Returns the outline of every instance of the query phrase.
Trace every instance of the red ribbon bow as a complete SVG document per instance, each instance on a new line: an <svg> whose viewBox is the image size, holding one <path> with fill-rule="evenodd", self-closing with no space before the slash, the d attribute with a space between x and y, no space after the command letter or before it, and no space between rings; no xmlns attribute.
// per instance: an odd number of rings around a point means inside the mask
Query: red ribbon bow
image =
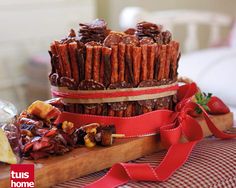
<svg viewBox="0 0 236 188"><path fill-rule="evenodd" d="M160 132L161 141L164 146L169 148L166 155L160 164L156 168L152 168L149 164L121 163L118 163L112 166L105 176L93 183L85 187L89 188L98 187L109 188L118 186L128 182L129 180L142 181L165 181L179 168L185 163L194 147L203 137L203 133L200 125L191 115L195 109L197 107L201 108L203 116L210 131L218 138L224 139L235 138L236 134L227 134L219 130L210 119L206 111L199 105L191 101L191 97L197 92L197 87L195 83L181 86L178 91L177 97L180 102L177 104L175 112L168 110L159 110L144 114L139 116L127 118L114 117L110 117L68 113L66 112L61 115L57 121L61 122L65 120L73 122L80 126L87 123L97 122L103 124L115 124L116 126L117 133L123 133L128 137L132 137L156 133ZM188 142L184 143L180 143L181 136L187 137Z"/></svg>

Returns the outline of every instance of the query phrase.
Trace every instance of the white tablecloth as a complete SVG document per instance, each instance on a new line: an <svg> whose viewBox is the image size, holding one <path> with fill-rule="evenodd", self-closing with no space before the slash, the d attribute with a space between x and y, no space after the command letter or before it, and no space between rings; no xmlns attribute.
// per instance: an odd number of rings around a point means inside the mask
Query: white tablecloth
<svg viewBox="0 0 236 188"><path fill-rule="evenodd" d="M206 92L210 92L224 100L231 108L236 114L236 49L223 47L225 48L213 48L205 50L199 51L185 55L183 55L180 61L179 68L179 74L182 76L186 76L197 82L199 86L202 90Z"/></svg>

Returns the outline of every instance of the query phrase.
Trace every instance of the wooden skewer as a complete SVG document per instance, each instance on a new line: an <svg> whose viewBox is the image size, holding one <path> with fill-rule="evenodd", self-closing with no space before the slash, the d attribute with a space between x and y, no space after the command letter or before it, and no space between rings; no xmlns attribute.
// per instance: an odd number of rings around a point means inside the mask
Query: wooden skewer
<svg viewBox="0 0 236 188"><path fill-rule="evenodd" d="M125 136L125 134L112 134L112 138L124 138Z"/></svg>

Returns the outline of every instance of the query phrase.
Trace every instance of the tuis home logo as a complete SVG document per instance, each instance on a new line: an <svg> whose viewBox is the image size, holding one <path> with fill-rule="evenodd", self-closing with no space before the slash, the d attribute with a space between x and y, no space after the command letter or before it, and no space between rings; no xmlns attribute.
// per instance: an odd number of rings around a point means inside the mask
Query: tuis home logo
<svg viewBox="0 0 236 188"><path fill-rule="evenodd" d="M33 188L35 187L34 178L34 164L13 164L15 165L11 165L10 170L10 187L13 188Z"/></svg>

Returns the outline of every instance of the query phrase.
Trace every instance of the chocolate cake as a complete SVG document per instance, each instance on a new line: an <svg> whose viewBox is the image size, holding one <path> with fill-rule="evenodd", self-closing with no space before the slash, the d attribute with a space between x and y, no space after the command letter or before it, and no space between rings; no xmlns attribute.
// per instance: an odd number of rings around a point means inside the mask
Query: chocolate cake
<svg viewBox="0 0 236 188"><path fill-rule="evenodd" d="M134 88L149 87L167 85L176 82L177 78L177 73L178 63L180 56L179 43L172 39L172 34L168 31L163 31L163 26L154 23L144 22L137 23L136 28L130 28L123 32L118 32L110 30L104 20L100 19L96 19L90 23L83 23L79 24L80 28L77 35L75 31L71 29L67 37L59 41L55 41L51 44L49 53L51 57L51 62L52 70L49 76L50 84L55 87L66 87L70 90L106 90L128 88ZM164 109L172 109L175 96L168 96L163 98L134 101L124 101L94 104L70 103L64 103L64 110L77 113L126 117L138 115L155 110Z"/></svg>

